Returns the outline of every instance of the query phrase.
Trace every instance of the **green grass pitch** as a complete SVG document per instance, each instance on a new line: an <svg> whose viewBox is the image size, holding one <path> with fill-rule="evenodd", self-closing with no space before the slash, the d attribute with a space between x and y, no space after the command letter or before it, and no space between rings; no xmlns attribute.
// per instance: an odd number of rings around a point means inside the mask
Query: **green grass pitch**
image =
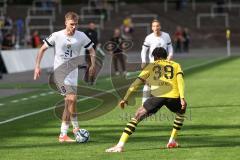
<svg viewBox="0 0 240 160"><path fill-rule="evenodd" d="M188 103L188 110L186 114L187 118L181 131L178 136L178 140L182 147L177 149L166 149L165 147L170 135L172 129L173 115L166 108L162 108L156 115L140 123L126 145L124 153L104 153L105 149L116 144L127 122L140 104L141 98L137 98L137 105L127 107L124 111L116 107L110 112L100 117L87 121L80 121L81 127L87 129L91 135L91 140L85 144L59 144L57 140L60 126L60 121L54 114L53 109L7 123L0 125L0 160L13 160L17 159L32 160L59 160L63 159L80 160L84 159L103 160L109 159L116 160L125 160L133 159L144 160L148 159L157 160L219 160L240 159L239 148L240 150L240 97L240 77L239 70L240 58L234 57L225 60L205 65L185 72L186 96ZM2 121L13 118L17 116L33 112L51 107L63 98L56 94L51 94L33 99L27 100L22 99L25 97L30 97L48 91L46 85L30 86L39 90L33 92L0 99L0 102L6 105L0 106L0 121ZM111 89L111 85L101 79L96 88ZM195 63L192 61L185 61L181 60L183 68L188 68ZM87 104L92 105L99 103L97 100L79 102L82 105ZM1 88L8 88L14 87L14 83L6 85L2 84ZM15 104L11 102L16 99L21 100ZM30 88L25 83L21 87Z"/></svg>

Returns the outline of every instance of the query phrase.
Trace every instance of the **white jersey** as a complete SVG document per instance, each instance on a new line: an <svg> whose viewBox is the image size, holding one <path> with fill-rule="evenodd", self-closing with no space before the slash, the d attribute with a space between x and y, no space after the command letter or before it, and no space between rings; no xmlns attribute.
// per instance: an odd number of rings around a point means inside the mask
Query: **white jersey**
<svg viewBox="0 0 240 160"><path fill-rule="evenodd" d="M170 56L172 56L173 52L173 48L172 46L171 39L168 33L164 32L161 31L161 35L159 36L157 36L153 33L152 33L147 36L146 37L142 47L141 55L142 63L146 63L146 59L147 51L149 51L149 60L150 62L154 62L154 57L152 55L153 50L157 47L161 47L165 48Z"/></svg>
<svg viewBox="0 0 240 160"><path fill-rule="evenodd" d="M85 35L85 33L76 30L73 36L66 36L65 29L57 32L52 33L49 37L43 40L45 45L48 47L55 47L54 67L54 70L64 63L65 63L71 59L76 57L80 55L82 48L89 49L94 45L92 41ZM72 85L77 86L78 74L78 70L77 68L74 70L65 78L64 83L67 85Z"/></svg>

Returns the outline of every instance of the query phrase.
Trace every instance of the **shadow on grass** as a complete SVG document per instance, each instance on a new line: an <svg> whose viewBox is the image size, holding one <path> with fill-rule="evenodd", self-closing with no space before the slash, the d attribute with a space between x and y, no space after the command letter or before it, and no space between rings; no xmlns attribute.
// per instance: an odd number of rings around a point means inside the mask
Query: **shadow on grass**
<svg viewBox="0 0 240 160"><path fill-rule="evenodd" d="M55 131L44 133L31 131L22 131L20 135L14 134L5 135L5 139L10 138L19 137L19 139L24 140L25 136L28 139L32 137L32 141L23 142L22 144L18 144L14 145L5 143L1 143L0 148L5 150L8 149L33 148L34 147L40 148L47 147L60 147L69 145L74 147L74 145L87 145L90 147L97 147L100 145L109 144L113 144L117 142L121 134L123 128L122 125L90 125L81 127L89 129L91 135L91 139L89 143L85 144L59 144L57 140L57 136ZM182 148L197 148L220 147L235 147L240 146L240 136L236 135L227 135L227 129L239 129L240 125L217 125L213 126L209 125L189 125L184 127L185 136L180 135L178 138ZM128 143L134 143L138 146L142 146L142 143L157 146L159 142L159 147L150 147L142 148L140 147L133 150L129 149L128 151L152 150L157 149L164 149L169 137L169 133L171 130L171 126L145 125L140 125L137 129L133 136L130 138ZM226 130L226 135L220 135L214 134L214 133L224 129ZM198 134L187 133L187 131L195 131L202 131ZM209 130L215 130L215 132L209 132ZM41 142L41 144L38 144L38 138ZM52 142L49 142L49 139L52 139ZM46 143L43 142L46 141Z"/></svg>

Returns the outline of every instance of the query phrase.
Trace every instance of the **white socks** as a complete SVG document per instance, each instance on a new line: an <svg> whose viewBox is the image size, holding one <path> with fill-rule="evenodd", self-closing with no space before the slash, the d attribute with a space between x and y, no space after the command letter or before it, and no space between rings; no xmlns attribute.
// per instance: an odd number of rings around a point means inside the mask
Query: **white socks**
<svg viewBox="0 0 240 160"><path fill-rule="evenodd" d="M67 135L67 132L69 127L69 123L67 122L62 122L61 127L61 134L62 136Z"/></svg>

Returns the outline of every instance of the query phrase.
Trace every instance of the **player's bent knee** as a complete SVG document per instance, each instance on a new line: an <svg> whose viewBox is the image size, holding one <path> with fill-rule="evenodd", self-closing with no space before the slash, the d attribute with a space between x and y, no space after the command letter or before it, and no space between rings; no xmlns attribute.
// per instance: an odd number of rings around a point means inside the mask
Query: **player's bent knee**
<svg viewBox="0 0 240 160"><path fill-rule="evenodd" d="M136 113L135 115L135 119L137 119L139 121L143 120L146 116L147 115L147 111L144 107L140 107Z"/></svg>
<svg viewBox="0 0 240 160"><path fill-rule="evenodd" d="M69 104L75 103L76 101L76 95L67 95L65 99L65 101Z"/></svg>

